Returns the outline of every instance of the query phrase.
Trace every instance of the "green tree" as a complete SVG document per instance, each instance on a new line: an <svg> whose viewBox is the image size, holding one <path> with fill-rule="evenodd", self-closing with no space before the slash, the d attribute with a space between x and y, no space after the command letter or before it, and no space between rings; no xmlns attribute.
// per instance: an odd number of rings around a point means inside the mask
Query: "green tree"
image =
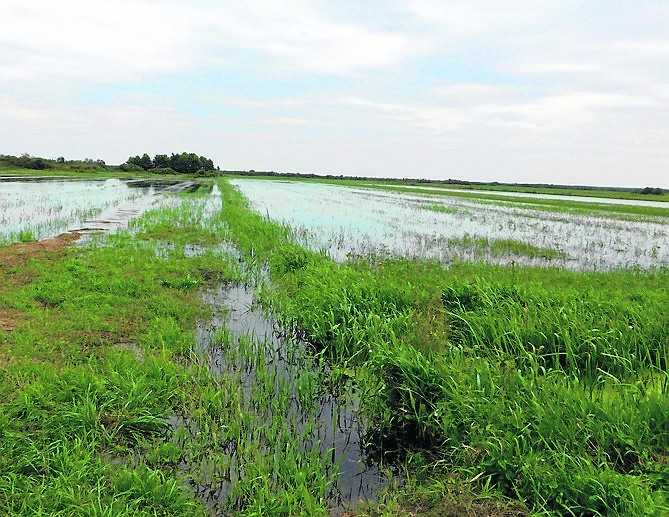
<svg viewBox="0 0 669 517"><path fill-rule="evenodd" d="M156 154L153 160L153 164L155 168L166 168L171 167L171 161L169 156L165 154Z"/></svg>
<svg viewBox="0 0 669 517"><path fill-rule="evenodd" d="M147 153L144 153L140 159L138 165L140 165L143 169L147 170L153 168L154 164L150 157Z"/></svg>

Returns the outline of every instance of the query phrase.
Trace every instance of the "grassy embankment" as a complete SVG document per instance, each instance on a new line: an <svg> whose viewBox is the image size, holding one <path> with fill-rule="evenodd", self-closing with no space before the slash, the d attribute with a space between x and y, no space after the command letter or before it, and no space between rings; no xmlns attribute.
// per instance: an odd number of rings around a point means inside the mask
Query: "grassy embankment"
<svg viewBox="0 0 669 517"><path fill-rule="evenodd" d="M239 194L223 184L225 216L238 247L259 262L269 262L274 288L265 290L262 297L284 324L303 334L330 357L342 376L352 376L362 393L362 408L373 430L368 437L370 449L396 450L412 476L406 489L367 509L370 514L394 513L418 507L430 508L434 515L450 511L462 490L486 493L491 489L519 501L535 512L637 515L666 512L669 475L669 379L666 372L669 355L669 275L667 271L651 272L574 273L562 270L461 264L445 269L436 263L401 260L360 260L337 264L325 257L297 246L287 238L277 238L276 225L250 212Z"/></svg>
<svg viewBox="0 0 669 517"><path fill-rule="evenodd" d="M203 514L202 505L180 487L182 479L169 470L153 466L144 455L180 457L170 448L153 448L154 442L163 443L170 414L192 411L214 386L202 369L187 363L194 344L192 328L202 312L195 288L210 281L227 281L238 276L228 264L207 254L189 259L178 246L168 259L157 257L152 239L121 234L107 238L103 247L63 247L53 241L49 246L23 245L2 248L0 272L0 307L3 323L0 333L0 472L0 513L7 515L153 515L162 513ZM190 205L172 227L177 240L204 244L220 240L215 227L201 227L197 205Z"/></svg>
<svg viewBox="0 0 669 517"><path fill-rule="evenodd" d="M262 514L326 513L332 482L332 463L316 443L309 449L296 435L297 419L304 429L317 421L319 372L308 357L293 356L297 373L288 380L273 369L266 350L250 338L234 340L223 326L213 337L212 346L225 356L226 363L238 367L216 372L195 340L195 323L210 312L198 296L199 289L239 280L241 273L213 249L228 235L219 210L208 214L201 197L190 195L181 204L149 212L134 224L136 232L104 237L91 247L64 247L68 240L0 247L0 513L4 515L204 515L212 512ZM244 373L253 368L253 378Z"/></svg>
<svg viewBox="0 0 669 517"><path fill-rule="evenodd" d="M158 177L145 171L124 171L117 167L109 166L105 167L97 166L91 166L87 168L75 168L66 165L54 168L39 170L20 168L5 166L0 166L0 176L33 177L56 177L77 178L91 180L99 179L116 178L132 179L133 178L154 178ZM182 177L168 176L164 178L177 179Z"/></svg>

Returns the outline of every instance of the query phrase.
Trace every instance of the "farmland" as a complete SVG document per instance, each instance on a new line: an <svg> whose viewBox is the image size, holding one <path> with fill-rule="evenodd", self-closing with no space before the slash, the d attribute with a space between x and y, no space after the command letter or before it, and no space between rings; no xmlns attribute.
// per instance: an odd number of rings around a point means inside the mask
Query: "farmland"
<svg viewBox="0 0 669 517"><path fill-rule="evenodd" d="M587 514L656 515L668 511L669 467L669 240L665 207L518 198L416 189L242 179L199 179L199 187L164 196L109 233L91 234L77 246L73 236L47 235L48 219L38 227L13 226L5 237L0 253L0 452L0 512L8 514L156 515L264 514L467 515ZM75 226L105 208L99 202L73 215ZM127 193L106 204L134 201ZM115 181L106 186L125 192Z"/></svg>

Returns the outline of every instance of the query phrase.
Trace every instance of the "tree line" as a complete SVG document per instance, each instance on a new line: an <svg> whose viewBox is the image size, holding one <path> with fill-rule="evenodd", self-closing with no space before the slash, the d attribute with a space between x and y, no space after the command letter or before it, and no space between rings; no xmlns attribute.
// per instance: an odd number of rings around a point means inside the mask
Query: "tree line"
<svg viewBox="0 0 669 517"><path fill-rule="evenodd" d="M645 187L645 188L635 191L641 194L652 195L662 195L665 193L663 189L655 187Z"/></svg>
<svg viewBox="0 0 669 517"><path fill-rule="evenodd" d="M0 154L0 166L15 168L37 170L62 169L87 171L102 170L108 168L103 160L86 158L82 160L67 160L62 156L55 159L51 159L33 156L24 153L18 156L6 154Z"/></svg>
<svg viewBox="0 0 669 517"><path fill-rule="evenodd" d="M192 153L183 152L179 154L172 153L169 157L167 154L158 154L152 159L146 152L141 156L131 156L120 168L127 171L137 170L141 170L159 174L179 174L204 175L208 176L213 175L219 170L211 159Z"/></svg>

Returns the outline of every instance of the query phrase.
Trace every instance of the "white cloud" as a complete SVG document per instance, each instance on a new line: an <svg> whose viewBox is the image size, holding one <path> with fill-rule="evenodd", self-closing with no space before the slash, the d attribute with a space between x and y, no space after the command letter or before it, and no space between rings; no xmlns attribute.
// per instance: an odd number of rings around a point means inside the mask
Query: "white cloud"
<svg viewBox="0 0 669 517"><path fill-rule="evenodd" d="M511 0L505 3L408 0L327 3L303 0L226 2L211 0L67 0L5 0L0 5L0 129L6 152L89 155L115 162L138 152L209 151L222 166L385 175L425 175L505 180L567 182L588 177L590 182L623 183L631 177L644 184L666 174L669 107L669 31L665 23L669 7L653 2L609 5L574 2ZM189 80L196 81L197 92L185 100ZM601 180L584 173L607 168Z"/></svg>
<svg viewBox="0 0 669 517"><path fill-rule="evenodd" d="M63 3L44 0L6 0L0 9L0 61L5 78L20 87L42 89L44 81L57 81L60 86L78 81L107 83L139 81L148 74L185 72L224 65L229 58L243 66L255 65L259 71L298 71L337 75L394 66L413 53L407 36L369 29L362 25L339 23L325 19L308 1L275 2L264 0L202 4L183 2L158 2L151 0L69 0Z"/></svg>

